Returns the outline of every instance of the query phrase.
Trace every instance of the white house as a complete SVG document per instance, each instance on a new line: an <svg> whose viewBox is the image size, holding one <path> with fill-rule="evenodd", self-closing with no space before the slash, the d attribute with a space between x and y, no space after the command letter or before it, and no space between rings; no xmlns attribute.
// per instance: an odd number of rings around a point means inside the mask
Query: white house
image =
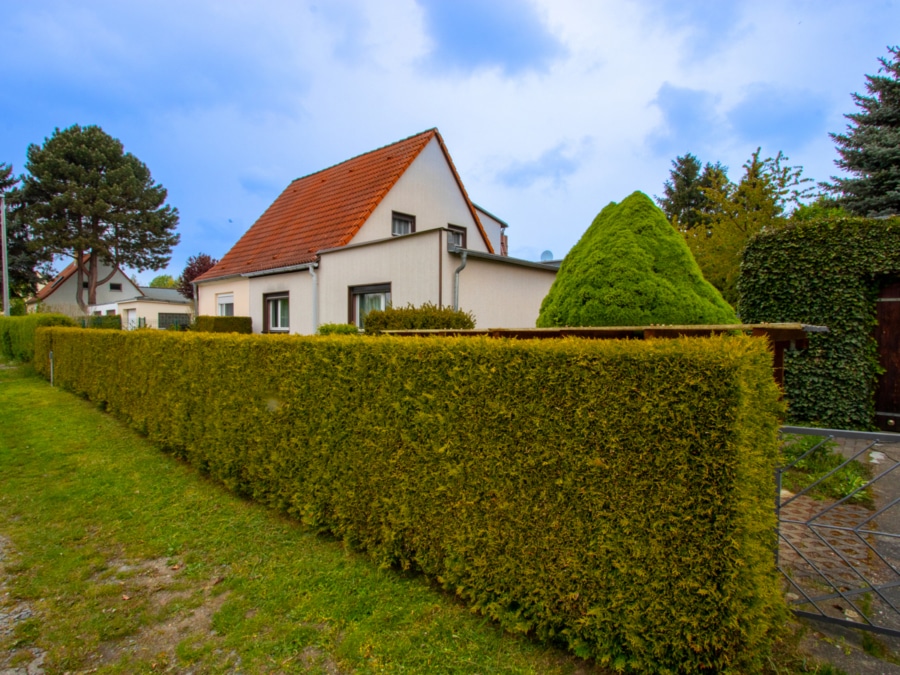
<svg viewBox="0 0 900 675"><path fill-rule="evenodd" d="M472 313L479 327L533 327L541 304L555 277L557 266L508 258L504 222L471 203L438 130L432 129L293 181L216 266L196 279L198 314L251 316L254 332L313 333L321 323L362 323L370 309L430 302L440 306L453 306Z"/></svg>
<svg viewBox="0 0 900 675"><path fill-rule="evenodd" d="M190 323L192 316L192 301L182 296L176 289L147 287L141 286L138 295L119 301L116 306L116 313L122 316L122 328L130 330L137 328L149 328L166 329L175 324L185 326ZM99 310L95 309L94 314L99 314Z"/></svg>
<svg viewBox="0 0 900 675"><path fill-rule="evenodd" d="M84 315L77 301L78 284L76 263L74 261L37 292L36 296L27 301L28 311L35 311L39 304L49 310L75 317ZM120 270L116 268L114 274L102 284L98 284L96 291L96 303L90 307L93 313L116 314L116 305L120 300L142 294L139 287ZM113 270L113 267L100 263L98 269L98 279L106 279ZM82 284L86 301L88 284L87 278L83 278Z"/></svg>

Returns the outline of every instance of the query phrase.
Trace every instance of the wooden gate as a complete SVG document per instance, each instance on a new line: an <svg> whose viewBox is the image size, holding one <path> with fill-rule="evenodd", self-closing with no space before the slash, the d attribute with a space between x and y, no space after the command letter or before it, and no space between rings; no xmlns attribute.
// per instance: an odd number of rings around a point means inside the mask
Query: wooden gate
<svg viewBox="0 0 900 675"><path fill-rule="evenodd" d="M877 302L877 317L878 325L875 331L879 355L879 363L885 372L879 376L875 394L876 423L879 429L890 431L900 431L900 281L894 281L883 286Z"/></svg>

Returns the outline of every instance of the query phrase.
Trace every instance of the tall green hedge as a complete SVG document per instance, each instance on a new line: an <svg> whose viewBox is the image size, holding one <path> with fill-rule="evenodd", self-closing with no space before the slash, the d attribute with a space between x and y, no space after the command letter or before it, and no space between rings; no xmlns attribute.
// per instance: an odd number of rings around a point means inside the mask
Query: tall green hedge
<svg viewBox="0 0 900 675"><path fill-rule="evenodd" d="M36 329L41 326L75 326L76 322L68 316L57 314L50 314L36 313L23 316L0 317L0 358L7 361L31 362L34 354L34 342Z"/></svg>
<svg viewBox="0 0 900 675"><path fill-rule="evenodd" d="M757 665L784 613L773 562L774 526L772 495L780 406L765 342L745 337L641 341L434 339L220 335L51 329L39 331L37 367L46 372L46 352L54 349L56 382L105 406L164 447L236 490L368 551L378 563L420 570L508 629L568 643L576 653L619 668L644 673L734 672Z"/></svg>
<svg viewBox="0 0 900 675"><path fill-rule="evenodd" d="M202 315L197 316L190 329L200 332L227 333L252 334L252 321L251 317L232 316L210 316Z"/></svg>
<svg viewBox="0 0 900 675"><path fill-rule="evenodd" d="M564 259L552 287L543 301L537 321L537 327L592 326L647 326L655 324L680 325L739 323L734 311L711 284L705 280L684 239L669 223L661 210L643 193L635 192L618 204L612 202L604 208Z"/></svg>
<svg viewBox="0 0 900 675"><path fill-rule="evenodd" d="M844 216L794 223L786 229L760 235L749 243L744 253L739 287L742 317L746 322L801 322L828 326L830 333L810 335L809 349L785 355L785 388L791 418L798 422L812 422L835 428L872 428L874 420L874 393L879 368L876 342L873 336L877 313L875 302L880 284L887 277L900 278L900 218L879 221Z"/></svg>

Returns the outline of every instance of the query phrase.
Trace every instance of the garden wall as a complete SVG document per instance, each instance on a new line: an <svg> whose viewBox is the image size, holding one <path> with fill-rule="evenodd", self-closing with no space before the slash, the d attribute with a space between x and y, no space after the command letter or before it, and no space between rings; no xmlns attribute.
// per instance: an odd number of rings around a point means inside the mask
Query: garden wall
<svg viewBox="0 0 900 675"><path fill-rule="evenodd" d="M377 563L421 570L508 629L564 641L579 655L638 672L727 672L760 658L784 615L773 564L774 526L772 495L780 406L765 341L740 336L650 341L512 340L336 336L302 337L99 331L39 329L34 363L46 375L49 349L55 354L55 381L113 412L169 450L236 490L368 551Z"/></svg>

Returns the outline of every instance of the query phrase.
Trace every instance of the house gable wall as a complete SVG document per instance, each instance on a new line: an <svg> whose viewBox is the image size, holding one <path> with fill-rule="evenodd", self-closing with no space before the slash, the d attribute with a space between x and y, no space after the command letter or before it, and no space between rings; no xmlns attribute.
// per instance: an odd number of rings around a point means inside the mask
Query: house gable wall
<svg viewBox="0 0 900 675"><path fill-rule="evenodd" d="M77 302L77 292L78 284L77 273L74 273L47 296L42 302L45 307L68 315L77 316L82 314ZM110 280L97 286L95 305L106 305L113 304L124 298L133 297L141 293L138 287L121 271L117 270ZM113 267L101 264L98 271L98 279L104 279L110 272ZM110 291L110 284L121 284L122 291ZM85 290L84 298L85 302L89 299ZM83 281L87 281L86 274Z"/></svg>
<svg viewBox="0 0 900 675"><path fill-rule="evenodd" d="M352 239L353 244L383 239L391 237L392 216L394 212L415 216L417 232L446 227L450 224L465 227L467 232L467 248L484 252L488 250L467 202L457 182L437 139L432 139L426 146L376 208L366 222Z"/></svg>

